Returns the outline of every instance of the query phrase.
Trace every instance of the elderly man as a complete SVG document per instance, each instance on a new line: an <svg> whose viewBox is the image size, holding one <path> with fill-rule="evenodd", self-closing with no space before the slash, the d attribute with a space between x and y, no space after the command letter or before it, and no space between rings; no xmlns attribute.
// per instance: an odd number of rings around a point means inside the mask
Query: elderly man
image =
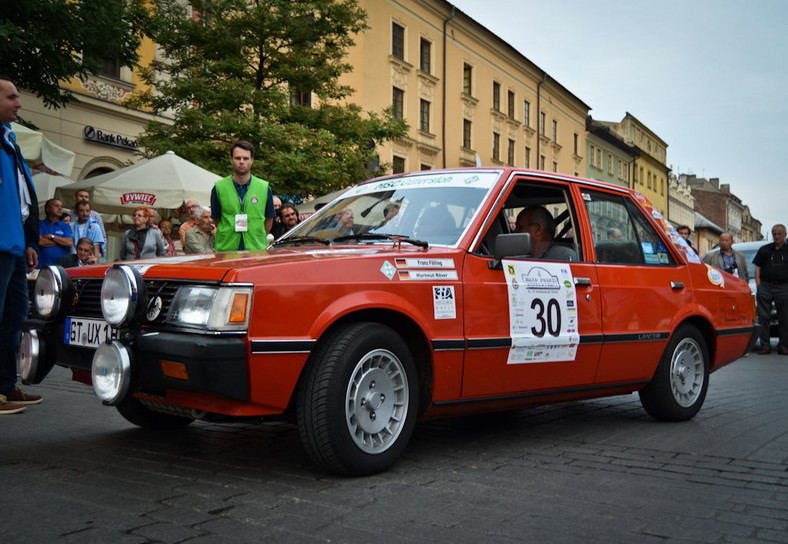
<svg viewBox="0 0 788 544"><path fill-rule="evenodd" d="M197 221L197 227L189 231L186 235L186 242L184 248L184 253L189 254L195 254L210 253L214 252L215 228L210 213L203 211Z"/></svg>
<svg viewBox="0 0 788 544"><path fill-rule="evenodd" d="M732 248L733 240L731 233L727 232L723 232L719 238L719 251L711 251L705 254L703 258L703 262L709 265L749 281L746 259L743 254L737 251Z"/></svg>
<svg viewBox="0 0 788 544"><path fill-rule="evenodd" d="M542 206L534 206L523 209L517 216L515 233L530 233L532 244L532 256L539 259L559 261L577 261L577 256L574 250L554 243L554 239L556 228L555 220L547 209Z"/></svg>
<svg viewBox="0 0 788 544"><path fill-rule="evenodd" d="M185 248L185 236L186 232L195 227L197 223L197 218L202 214L202 208L196 200L188 200L185 204L186 211L189 218L188 220L182 223L179 229L179 234L181 242L181 246Z"/></svg>
<svg viewBox="0 0 788 544"><path fill-rule="evenodd" d="M0 119L2 134L0 141L0 214L3 220L3 234L0 238L0 415L16 414L25 410L27 405L39 404L43 397L26 393L17 386L17 374L16 355L21 334L21 325L29 309L27 274L37 267L38 259L37 251L39 238L38 203L30 172L9 124L16 120L21 106L18 90L8 78L0 76Z"/></svg>
<svg viewBox="0 0 788 544"><path fill-rule="evenodd" d="M39 221L39 239L38 244L40 248L39 254L38 269L45 265L53 264L62 257L71 253L73 242L73 236L71 226L66 223L59 221L62 214L62 202L58 199L53 199L48 200L45 204L45 209L46 217Z"/></svg>
<svg viewBox="0 0 788 544"><path fill-rule="evenodd" d="M781 224L777 224L772 227L772 234L773 242L760 247L753 259L755 266L755 277L757 288L757 307L758 317L762 326L759 354L768 354L771 350L769 331L769 326L772 302L774 302L777 313L779 337L778 346L778 353L782 355L788 355L788 247L785 243L786 235L786 227Z"/></svg>
<svg viewBox="0 0 788 544"><path fill-rule="evenodd" d="M101 255L105 253L103 249L105 241L102 231L98 223L92 219L92 211L89 201L81 201L76 204L77 221L71 224L75 242L83 238L87 238L91 240L92 250L94 252L95 262L99 261Z"/></svg>
<svg viewBox="0 0 788 544"><path fill-rule="evenodd" d="M76 248L76 253L67 255L58 260L56 264L66 268L87 266L98 263L98 258L94 249L94 243L90 238L84 237L78 240Z"/></svg>

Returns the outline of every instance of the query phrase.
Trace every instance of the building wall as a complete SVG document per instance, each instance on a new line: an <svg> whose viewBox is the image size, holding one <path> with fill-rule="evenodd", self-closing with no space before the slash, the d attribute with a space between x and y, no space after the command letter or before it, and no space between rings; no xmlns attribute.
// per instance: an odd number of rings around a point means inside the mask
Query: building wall
<svg viewBox="0 0 788 544"><path fill-rule="evenodd" d="M351 99L365 110L378 112L392 105L394 86L404 92L404 116L410 127L408 137L400 141L385 143L379 147L382 163L403 162L405 171L475 165L479 161L483 165L516 165L580 175L584 174L585 131L584 126L589 107L525 57L489 31L443 0L363 0L359 3L367 11L369 29L358 37L348 59L355 69L341 81L356 90ZM392 54L392 23L404 28L404 54L401 60ZM422 39L430 41L430 72L420 70L420 45ZM421 100L430 103L429 130L419 130ZM470 146L462 145L465 121L470 122ZM470 93L464 92L464 66L470 67ZM538 135L540 111L545 115L544 134ZM494 82L500 90L498 110L494 106ZM493 152L494 133L499 137L498 155ZM529 120L524 120L525 100L529 103ZM513 109L509 111L509 92L513 97ZM509 161L510 140L514 159Z"/></svg>
<svg viewBox="0 0 788 544"><path fill-rule="evenodd" d="M670 175L668 179L668 218L673 225L677 227L682 225L686 225L690 227L691 231L695 231L694 220L695 208L694 203L695 201L690 188L687 184L685 180L681 180L675 176Z"/></svg>
<svg viewBox="0 0 788 544"><path fill-rule="evenodd" d="M586 133L586 171L585 176L591 179L612 183L626 187L630 187L630 169L633 162L633 157L625 153L620 149L592 133Z"/></svg>

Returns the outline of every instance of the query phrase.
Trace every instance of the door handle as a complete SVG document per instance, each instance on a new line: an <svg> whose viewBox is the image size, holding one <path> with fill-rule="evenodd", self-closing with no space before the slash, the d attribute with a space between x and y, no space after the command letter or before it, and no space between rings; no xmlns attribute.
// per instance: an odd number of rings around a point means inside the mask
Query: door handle
<svg viewBox="0 0 788 544"><path fill-rule="evenodd" d="M592 284L591 279L586 277L574 277L574 284L577 286L591 286Z"/></svg>
<svg viewBox="0 0 788 544"><path fill-rule="evenodd" d="M680 281L671 281L670 284L671 289L676 290L684 289L684 283Z"/></svg>

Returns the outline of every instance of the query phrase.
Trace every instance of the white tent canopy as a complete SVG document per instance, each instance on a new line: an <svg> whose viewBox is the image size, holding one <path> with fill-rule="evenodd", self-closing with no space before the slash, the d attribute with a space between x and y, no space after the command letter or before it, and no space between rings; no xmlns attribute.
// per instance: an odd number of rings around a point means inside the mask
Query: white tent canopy
<svg viewBox="0 0 788 544"><path fill-rule="evenodd" d="M220 177L168 151L164 154L149 160L145 160L121 169L77 182L56 191L57 196L70 204L73 200L73 193L79 189L86 189L91 195L91 207L101 213L108 214L130 214L136 206L144 205L160 210L177 210L186 200L195 199L202 205L209 205L211 189Z"/></svg>
<svg viewBox="0 0 788 544"><path fill-rule="evenodd" d="M16 140L26 160L38 165L42 164L49 169L65 176L71 176L76 154L54 143L39 132L15 123L11 123L12 130L16 136Z"/></svg>
<svg viewBox="0 0 788 544"><path fill-rule="evenodd" d="M73 180L62 176L49 174L45 172L33 172L32 178L41 211L43 211L45 202L49 199L54 198L56 189L64 187L67 192L69 186L74 184Z"/></svg>

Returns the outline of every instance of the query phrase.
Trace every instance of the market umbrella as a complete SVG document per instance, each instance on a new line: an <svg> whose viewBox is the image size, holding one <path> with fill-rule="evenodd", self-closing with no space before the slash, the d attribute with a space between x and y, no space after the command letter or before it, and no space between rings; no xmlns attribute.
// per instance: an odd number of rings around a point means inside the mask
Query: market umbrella
<svg viewBox="0 0 788 544"><path fill-rule="evenodd" d="M130 166L71 184L67 191L71 193L79 189L86 189L91 195L91 207L102 214L130 214L136 206L144 205L160 210L178 210L186 200L194 199L203 205L209 205L211 189L220 177L178 156L171 151L149 160L144 160ZM68 196L61 187L56 192L61 198Z"/></svg>
<svg viewBox="0 0 788 544"><path fill-rule="evenodd" d="M12 122L11 126L23 155L28 162L32 163L34 169L70 176L74 165L75 153L60 146L45 137L42 133Z"/></svg>
<svg viewBox="0 0 788 544"><path fill-rule="evenodd" d="M56 190L61 187L65 187L64 191L68 191L68 187L74 184L73 180L59 175L55 175L44 172L38 172L34 171L32 178L40 208L43 212L44 203L49 199L54 198Z"/></svg>

